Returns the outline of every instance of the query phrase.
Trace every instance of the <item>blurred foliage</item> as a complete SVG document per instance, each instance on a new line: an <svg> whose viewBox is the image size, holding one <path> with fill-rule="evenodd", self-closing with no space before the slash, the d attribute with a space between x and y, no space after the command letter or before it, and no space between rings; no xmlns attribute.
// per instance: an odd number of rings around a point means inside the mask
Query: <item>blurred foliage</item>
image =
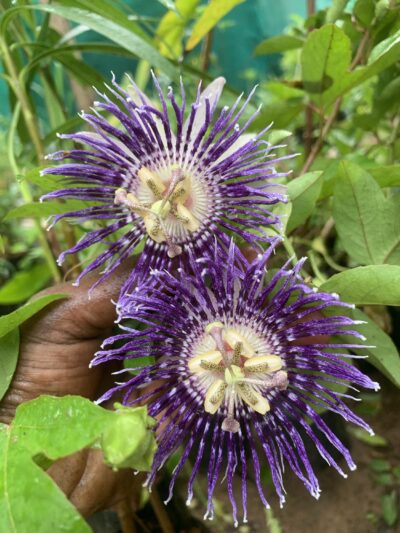
<svg viewBox="0 0 400 533"><path fill-rule="evenodd" d="M354 311L354 317L369 320L362 330L367 338L369 361L399 387L400 383L400 358L396 347L382 326L386 307L400 305L400 221L399 198L400 176L400 2L396 0L333 0L327 9L311 13L305 21L295 16L287 32L258 43L253 53L258 56L271 55L280 60L280 76L259 75L249 68L241 76L260 84L251 113L260 102L264 108L252 126L255 131L273 121L274 129L265 137L287 142L286 151L302 154L281 167L293 171L287 180L290 202L285 208L285 250L294 256L309 255L305 273L314 286L336 293L362 308ZM0 47L4 81L8 86L10 120L0 138L0 227L1 231L0 250L0 304L3 308L0 339L7 375L0 392L5 393L18 358L18 325L48 302L38 300L15 311L13 306L24 302L41 288L64 277L74 279L95 250L85 251L77 260L71 257L61 271L55 261L58 253L80 239L86 228L65 223L46 232L44 219L51 213L62 213L72 208L69 202L43 206L38 201L42 193L58 187L55 179L39 175L47 152L69 148L68 141L58 139L56 133L79 130L82 120L74 112L90 106L97 88L108 82L90 60L117 57L129 61L130 73L141 89L154 90L148 82L150 69L155 69L163 86L178 83L182 75L190 97L195 93L198 80L210 81L213 65L219 62L212 49L212 34L216 24L226 24L225 17L241 0L213 0L206 6L197 0L159 0L160 16L149 17L133 10L124 2L69 0L41 3L26 0L0 1ZM382 498L383 515L389 527L396 521L396 495L393 491ZM40 475L29 457L29 448L19 449L25 477ZM230 104L236 96L228 81L222 104ZM10 442L10 428L2 428L2 446ZM65 520L77 520L69 509ZM366 305L376 306L374 314ZM288 139L286 129L294 133Z"/></svg>

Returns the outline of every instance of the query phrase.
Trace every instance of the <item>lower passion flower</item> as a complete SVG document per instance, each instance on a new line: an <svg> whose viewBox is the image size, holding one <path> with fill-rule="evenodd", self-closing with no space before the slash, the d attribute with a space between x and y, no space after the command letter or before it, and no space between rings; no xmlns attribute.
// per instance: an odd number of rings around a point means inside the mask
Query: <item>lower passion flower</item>
<svg viewBox="0 0 400 533"><path fill-rule="evenodd" d="M311 441L328 464L346 478L345 472L331 453L333 447L343 456L350 470L356 469L348 450L327 425L320 414L321 409L331 411L372 433L368 425L353 412L344 400L354 399L349 393L332 390L338 384L353 389L357 386L378 390L379 386L346 360L350 350L362 347L358 342L366 339L354 328L359 322L337 314L338 309L353 306L338 300L337 295L315 292L301 279L300 272L304 259L291 269L288 264L270 275L265 269L273 246L241 272L235 267L235 248L231 245L227 262L217 252L212 260L193 260L191 273L181 271L175 276L165 271L153 271L157 283L147 281L131 293L126 293L119 302L122 333L108 339L93 360L92 366L109 361L150 357L143 366L135 368L136 374L103 395L99 402L121 393L125 404L147 403L149 414L155 418L158 447L147 484L151 488L157 472L179 447L183 451L172 475L167 502L171 499L176 479L188 460L193 463L188 484L188 504L192 499L194 481L201 467L206 468L208 483L208 499L205 518L213 518L213 496L218 479L225 478L236 526L238 522L238 500L241 500L243 522L247 522L247 480L250 475L254 479L263 504L269 507L261 480L261 466L267 463L281 506L285 500L283 473L285 463L291 468L314 497L319 498L320 488L306 451L306 441ZM333 342L335 334L355 337L355 343Z"/></svg>

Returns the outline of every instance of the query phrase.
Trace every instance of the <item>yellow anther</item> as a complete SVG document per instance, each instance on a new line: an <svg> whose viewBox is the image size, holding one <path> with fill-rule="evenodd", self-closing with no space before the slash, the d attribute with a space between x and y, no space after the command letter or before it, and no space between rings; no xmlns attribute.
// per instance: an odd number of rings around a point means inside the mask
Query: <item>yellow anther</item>
<svg viewBox="0 0 400 533"><path fill-rule="evenodd" d="M248 404L252 409L261 414L266 414L270 409L270 405L267 399L265 398L246 383L242 382L236 384L235 387L244 402Z"/></svg>
<svg viewBox="0 0 400 533"><path fill-rule="evenodd" d="M180 203L184 203L188 197L189 193L189 189L187 185L186 186L185 181L178 183L170 197L170 201L173 202Z"/></svg>
<svg viewBox="0 0 400 533"><path fill-rule="evenodd" d="M200 222L194 216L189 209L180 203L176 203L176 209L177 215L182 222L183 226L189 231L193 232L197 230L200 226Z"/></svg>
<svg viewBox="0 0 400 533"><path fill-rule="evenodd" d="M258 356L252 357L246 360L244 364L244 369L250 372L275 372L281 369L283 365L282 360L279 356L273 355L266 355L264 356Z"/></svg>
<svg viewBox="0 0 400 533"><path fill-rule="evenodd" d="M172 191L170 199L174 202L178 204L183 204L188 198L191 191L191 179L189 176L185 176L182 180L177 183L176 184L173 191Z"/></svg>
<svg viewBox="0 0 400 533"><path fill-rule="evenodd" d="M222 355L220 351L216 350L205 352L200 355L190 358L188 362L188 367L191 372L198 373L202 372L206 369L203 363L208 364L219 364L222 360Z"/></svg>
<svg viewBox="0 0 400 533"><path fill-rule="evenodd" d="M242 353L243 347L242 341L235 344L234 351L232 361L234 365L238 365L240 362L240 357Z"/></svg>
<svg viewBox="0 0 400 533"><path fill-rule="evenodd" d="M227 387L227 385L223 380L219 379L212 384L205 395L204 406L205 411L211 414L215 414L218 409L222 403L225 395L225 391Z"/></svg>
<svg viewBox="0 0 400 533"><path fill-rule="evenodd" d="M153 194L157 197L161 197L166 188L166 186L160 178L159 176L152 172L146 167L141 167L138 172L138 176L142 183L150 189Z"/></svg>
<svg viewBox="0 0 400 533"><path fill-rule="evenodd" d="M254 356L255 354L254 348L251 345L245 338L245 337L240 334L234 329L228 329L223 332L223 338L226 343L230 346L233 351L237 343L241 343L242 347L241 355L248 358Z"/></svg>
<svg viewBox="0 0 400 533"><path fill-rule="evenodd" d="M160 243L166 241L166 237L161 227L159 219L150 213L146 213L143 218L146 230L148 234L155 242Z"/></svg>
<svg viewBox="0 0 400 533"><path fill-rule="evenodd" d="M210 333L214 328L220 329L224 328L224 326L221 322L217 321L215 322L210 323L205 327L205 331L206 333Z"/></svg>

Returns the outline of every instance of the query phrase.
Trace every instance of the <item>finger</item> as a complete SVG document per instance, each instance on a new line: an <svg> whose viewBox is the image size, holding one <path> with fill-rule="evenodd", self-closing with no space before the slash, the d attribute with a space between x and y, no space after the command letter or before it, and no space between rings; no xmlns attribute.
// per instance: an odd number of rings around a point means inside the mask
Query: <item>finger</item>
<svg viewBox="0 0 400 533"><path fill-rule="evenodd" d="M71 503L76 506L83 516L88 516L101 509L110 507L122 500L126 499L127 495L133 493L134 489L140 487L143 478L134 475L131 469L125 469L114 471L108 466L104 464L103 456L101 450L89 450L89 452L84 472L79 482L69 496Z"/></svg>
<svg viewBox="0 0 400 533"><path fill-rule="evenodd" d="M44 290L37 294L34 298L56 293L66 293L70 298L55 302L44 309L23 325L23 333L28 335L32 338L47 339L51 342L70 342L76 339L85 339L96 338L104 336L104 329L112 326L116 317L115 306L113 302L117 301L123 283L132 271L134 264L131 259L123 263L110 277L91 291L89 296L89 290L98 279L98 275L87 276L78 287L73 287L70 283L64 282Z"/></svg>
<svg viewBox="0 0 400 533"><path fill-rule="evenodd" d="M111 334L113 324L116 317L115 307L111 300L118 298L121 285L132 270L132 262L125 262L107 281L96 288L88 299L88 290L98 278L92 276L83 282L80 287L74 288L68 283L59 284L39 293L37 297L49 294L63 292L70 295L70 299L54 302L23 325L22 330L19 361L11 384L0 406L0 420L8 424L13 417L16 407L21 403L32 399L42 394L47 394L61 396L71 394L94 399L101 395L100 388L106 369L98 367L89 370L89 364L94 354L98 350L103 339ZM107 374L111 372L109 364Z"/></svg>

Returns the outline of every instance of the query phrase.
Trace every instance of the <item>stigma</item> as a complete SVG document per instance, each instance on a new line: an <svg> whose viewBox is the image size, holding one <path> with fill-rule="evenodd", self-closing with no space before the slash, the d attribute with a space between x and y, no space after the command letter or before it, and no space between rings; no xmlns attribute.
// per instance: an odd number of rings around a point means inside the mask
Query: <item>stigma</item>
<svg viewBox="0 0 400 533"><path fill-rule="evenodd" d="M142 218L147 235L154 241L158 243L166 243L168 247L168 256L173 257L182 253L182 248L179 244L186 235L196 232L200 227L205 203L204 193L198 185L193 186L193 177L176 165L172 165L167 171L164 169L158 173L142 166L137 173L137 185L134 191L129 191L123 188L119 188L115 191L114 204L126 207L133 213ZM196 195L201 197L196 199Z"/></svg>
<svg viewBox="0 0 400 533"><path fill-rule="evenodd" d="M265 415L270 409L270 405L265 393L273 389L282 390L286 389L288 385L288 379L287 372L283 370L283 360L277 355L266 353L258 353L250 338L237 328L224 326L221 322L214 322L207 325L205 329L205 339L199 353L191 357L188 361L188 368L191 373L197 375L205 389L203 409L208 413L215 414L223 404L227 407L227 415L222 424L222 430L234 433L240 430L240 423L234 418L235 405L242 402L259 414ZM206 349L212 346L214 349Z"/></svg>

